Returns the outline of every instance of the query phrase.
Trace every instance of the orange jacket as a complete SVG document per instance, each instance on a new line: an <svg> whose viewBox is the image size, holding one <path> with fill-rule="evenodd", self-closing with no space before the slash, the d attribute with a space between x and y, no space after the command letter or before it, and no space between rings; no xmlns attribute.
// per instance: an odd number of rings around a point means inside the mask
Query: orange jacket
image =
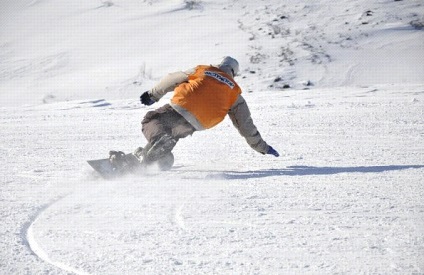
<svg viewBox="0 0 424 275"><path fill-rule="evenodd" d="M241 93L241 89L230 75L227 74L215 67L202 65L196 67L194 72L188 76L188 82L182 83L175 88L171 103L183 109L193 115L202 126L205 129L211 128L221 122L225 117Z"/></svg>

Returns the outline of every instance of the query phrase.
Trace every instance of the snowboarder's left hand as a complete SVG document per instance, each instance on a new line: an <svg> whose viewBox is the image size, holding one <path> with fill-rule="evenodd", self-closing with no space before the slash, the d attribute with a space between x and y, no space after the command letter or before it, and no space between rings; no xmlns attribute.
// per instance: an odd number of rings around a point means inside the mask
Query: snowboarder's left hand
<svg viewBox="0 0 424 275"><path fill-rule="evenodd" d="M269 148L267 152L267 154L270 154L276 156L274 157L278 157L280 156L279 154L273 147L269 146Z"/></svg>
<svg viewBox="0 0 424 275"><path fill-rule="evenodd" d="M154 102L155 104L155 102L151 97L148 92L149 91L144 92L140 97L140 99L141 103L147 106L149 106L153 104Z"/></svg>

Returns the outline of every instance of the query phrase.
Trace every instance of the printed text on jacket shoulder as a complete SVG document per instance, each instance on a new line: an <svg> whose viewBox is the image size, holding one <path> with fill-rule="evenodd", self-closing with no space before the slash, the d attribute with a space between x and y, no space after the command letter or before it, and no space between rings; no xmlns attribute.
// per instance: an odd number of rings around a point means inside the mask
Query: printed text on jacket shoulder
<svg viewBox="0 0 424 275"><path fill-rule="evenodd" d="M231 88L232 90L235 86L235 85L232 81L227 78L222 76L219 74L215 72L209 71L205 71L205 75L212 77L221 82L225 84Z"/></svg>

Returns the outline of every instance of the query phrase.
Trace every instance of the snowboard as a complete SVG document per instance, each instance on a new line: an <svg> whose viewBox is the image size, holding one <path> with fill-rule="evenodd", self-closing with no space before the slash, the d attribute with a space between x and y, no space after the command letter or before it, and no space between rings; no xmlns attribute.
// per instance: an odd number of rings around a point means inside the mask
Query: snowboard
<svg viewBox="0 0 424 275"><path fill-rule="evenodd" d="M109 157L109 158L90 160L87 161L90 166L104 179L113 179L125 176L126 175L145 175L149 170L164 171L170 170L172 168L174 161L174 157L172 153L166 155L160 159L154 162L148 163L144 162L133 154L125 154L120 151L110 151L113 152L118 153L118 159Z"/></svg>

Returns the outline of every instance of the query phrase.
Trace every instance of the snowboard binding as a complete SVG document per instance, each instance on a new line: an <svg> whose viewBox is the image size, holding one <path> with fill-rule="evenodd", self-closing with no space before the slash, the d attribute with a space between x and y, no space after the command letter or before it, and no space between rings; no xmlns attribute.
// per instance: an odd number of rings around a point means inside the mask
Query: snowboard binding
<svg viewBox="0 0 424 275"><path fill-rule="evenodd" d="M125 154L124 152L120 151L110 151L109 154L109 160L114 171L118 174L134 173L140 165L140 161L139 160L135 155L131 154Z"/></svg>
<svg viewBox="0 0 424 275"><path fill-rule="evenodd" d="M139 147L132 153L126 154L121 151L109 151L109 157L104 159L88 160L88 164L104 178L107 179L112 179L121 177L125 175L134 174L142 175L152 167L153 167L153 171L166 171L171 169L174 163L174 155L170 152L163 154L155 160L146 160L148 159L145 155L145 149Z"/></svg>

